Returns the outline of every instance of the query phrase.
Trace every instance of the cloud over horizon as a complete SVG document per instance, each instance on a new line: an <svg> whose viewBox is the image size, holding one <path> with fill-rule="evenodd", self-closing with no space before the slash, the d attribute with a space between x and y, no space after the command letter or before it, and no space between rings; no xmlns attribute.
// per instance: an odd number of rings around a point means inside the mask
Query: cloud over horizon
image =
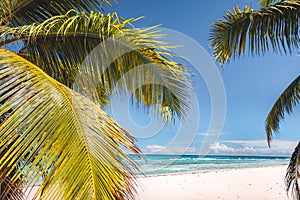
<svg viewBox="0 0 300 200"><path fill-rule="evenodd" d="M266 140L229 140L227 141L221 141L214 144L210 147L212 151L213 154L228 154L255 155L290 155L294 150L298 143L298 141L273 140L271 144L271 148L269 148Z"/></svg>
<svg viewBox="0 0 300 200"><path fill-rule="evenodd" d="M222 140L224 141L219 141L209 146L211 151L210 154L215 155L282 155L287 156L291 155L298 143L298 141L274 140L273 140L271 144L271 148L269 148L267 142L264 140ZM197 147L185 147L181 145L177 146L172 145L172 147L153 144L147 146L143 149L143 153L154 154L175 154L179 155L184 154L199 154L201 144Z"/></svg>

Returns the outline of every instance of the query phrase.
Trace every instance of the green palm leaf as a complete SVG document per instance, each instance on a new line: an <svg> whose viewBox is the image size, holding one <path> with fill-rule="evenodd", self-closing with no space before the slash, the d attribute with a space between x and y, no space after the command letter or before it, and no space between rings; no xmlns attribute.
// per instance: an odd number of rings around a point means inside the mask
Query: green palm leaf
<svg viewBox="0 0 300 200"><path fill-rule="evenodd" d="M259 0L259 4L263 7L270 6L271 5L279 2L283 0Z"/></svg>
<svg viewBox="0 0 300 200"><path fill-rule="evenodd" d="M10 199L17 200L22 200L25 194L23 192L19 187L19 183L22 181L20 177L16 182L12 182L12 178L14 174L19 166L18 165L12 170L12 174L6 177L2 177L3 172L0 170L0 194L1 199L6 200L12 200ZM2 152L0 152L0 157L2 157L5 155L6 151L5 150ZM3 118L1 116L1 123L3 122ZM7 168L3 170L9 170L9 168ZM9 149L8 147L7 149ZM11 167L10 169L12 169Z"/></svg>
<svg viewBox="0 0 300 200"><path fill-rule="evenodd" d="M0 28L0 32L3 38L2 45L17 41L24 41L25 47L18 53L38 66L42 66L42 69L54 78L62 83L101 104L106 101L109 94L115 89L127 92L134 93L135 100L140 104L153 107L157 110L162 110L162 108L168 108L171 112L172 119L175 115L184 116L187 112L190 98L189 73L179 64L167 58L172 55L169 51L171 47L163 44L156 39L163 36L155 32L154 27L145 30L136 28L130 24L138 19L131 19L125 20L118 17L116 13L105 15L92 12L88 15L74 11L69 11L67 14L53 17L38 25L29 25L16 28L4 27ZM80 77L88 76L90 81L85 78ZM89 63L83 67L83 63ZM126 80L122 80L125 74Z"/></svg>
<svg viewBox="0 0 300 200"><path fill-rule="evenodd" d="M298 49L300 41L298 31L299 33L300 0L287 1L269 0L260 0L260 4L265 7L257 11L255 11L248 6L243 10L237 7L225 13L224 19L220 20L213 25L210 37L211 45L214 49L214 56L217 61L222 64L229 61L232 58L238 57L247 52L250 54L263 54L271 49L276 53L291 54L293 50ZM291 114L295 106L298 105L300 97L300 76L298 76L285 90L280 96L269 113L265 123L267 138L269 146L272 139L273 133L278 131L280 121L284 118L286 113ZM296 199L300 199L300 192L298 180L299 176L299 158L300 142L292 155L285 179L287 192L291 191Z"/></svg>
<svg viewBox="0 0 300 200"><path fill-rule="evenodd" d="M139 152L132 137L123 129L116 124L110 117L95 104L83 96L75 92L51 78L39 68L26 60L4 49L0 49L0 115L3 119L0 128L0 152L5 152L0 161L1 177L8 177L12 175L10 182L15 183L20 177L22 181L17 183L19 188L25 190L36 184L40 177L44 176L43 181L37 194L43 199L133 199L134 187L134 178L128 165L134 166L120 146L121 144L135 153Z"/></svg>
<svg viewBox="0 0 300 200"><path fill-rule="evenodd" d="M288 193L291 189L291 191L295 199L299 199L300 197L300 186L298 180L300 177L299 169L300 153L300 142L299 142L292 155L290 161L290 163L288 167L285 179L286 186L286 190Z"/></svg>
<svg viewBox="0 0 300 200"><path fill-rule="evenodd" d="M299 29L300 5L300 0L295 1L283 1L255 11L248 6L243 10L237 7L230 11L226 12L223 19L215 22L210 32L211 47L214 48L214 56L217 61L222 64L229 61L231 57L238 57L247 51L250 54L263 54L272 48L274 53L283 53L287 54L292 52L292 50L299 48L299 41L300 41L298 33Z"/></svg>
<svg viewBox="0 0 300 200"><path fill-rule="evenodd" d="M102 8L102 3L111 4L112 0L50 0L2 0L0 3L0 25L6 25L17 26L22 25L42 22L47 19L55 15L59 15L65 13L71 9L75 9L79 11L90 12L90 10L98 10Z"/></svg>
<svg viewBox="0 0 300 200"><path fill-rule="evenodd" d="M259 0L259 4L263 7L265 7L281 2L283 2L285 0ZM295 2L299 0L288 0L291 1L295 1Z"/></svg>
<svg viewBox="0 0 300 200"><path fill-rule="evenodd" d="M298 76L285 90L279 97L269 113L265 123L266 125L266 131L269 145L272 138L273 133L278 131L279 127L280 120L284 119L285 115L285 113L291 114L295 106L299 104L300 96L300 76Z"/></svg>

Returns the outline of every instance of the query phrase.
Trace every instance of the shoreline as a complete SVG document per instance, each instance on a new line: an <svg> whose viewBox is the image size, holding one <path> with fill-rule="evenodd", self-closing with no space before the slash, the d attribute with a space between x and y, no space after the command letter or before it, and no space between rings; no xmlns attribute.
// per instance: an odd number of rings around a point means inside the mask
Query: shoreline
<svg viewBox="0 0 300 200"><path fill-rule="evenodd" d="M136 177L137 179L141 178L145 178L149 177L149 178L153 177L166 176L175 176L180 175L197 174L207 173L216 172L224 172L233 170L248 169L253 169L258 168L256 169L265 168L272 168L281 167L285 166L287 170L288 165L286 164L277 164L279 165L267 166L260 166L246 167L228 168L218 169L206 170L190 172L189 171L185 172L171 173L159 174L137 175Z"/></svg>

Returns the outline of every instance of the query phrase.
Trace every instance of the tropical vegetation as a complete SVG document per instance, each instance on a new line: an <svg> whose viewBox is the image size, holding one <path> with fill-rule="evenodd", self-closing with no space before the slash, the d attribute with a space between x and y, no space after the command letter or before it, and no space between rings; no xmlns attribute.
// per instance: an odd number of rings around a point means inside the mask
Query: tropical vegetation
<svg viewBox="0 0 300 200"><path fill-rule="evenodd" d="M257 55L262 55L271 50L276 54L292 54L295 50L299 49L300 42L299 33L300 7L300 0L260 0L261 9L256 10L247 5L243 10L237 6L226 12L223 18L214 23L210 31L210 39L211 45L215 59L222 65L231 59L237 58L244 54ZM269 146L274 133L278 132L280 121L285 118L285 114L291 114L300 101L300 76L298 76L282 93L268 114L265 124L267 139ZM299 184L300 173L299 169L300 165L300 142L292 154L285 178L287 192L291 191L296 199L300 199L300 188Z"/></svg>
<svg viewBox="0 0 300 200"><path fill-rule="evenodd" d="M139 155L140 151L136 145L134 138L114 121L103 109L110 103L110 98L114 91L131 94L133 103L155 110L167 121L186 115L189 103L189 72L172 59L171 47L158 40L162 35L153 27L146 29L138 29L131 24L138 19L125 19L114 13L105 13L105 6L114 3L108 0L1 0L0 5L0 199L24 199L24 192L29 192L34 185L41 184L34 198L50 199L133 199L137 182L133 169L138 168L128 155L128 151Z"/></svg>

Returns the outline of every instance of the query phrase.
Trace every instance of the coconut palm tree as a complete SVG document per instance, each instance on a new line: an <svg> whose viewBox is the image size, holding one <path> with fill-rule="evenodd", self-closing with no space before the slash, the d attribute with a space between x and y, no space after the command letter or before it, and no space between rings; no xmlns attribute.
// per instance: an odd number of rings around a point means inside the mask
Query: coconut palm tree
<svg viewBox="0 0 300 200"><path fill-rule="evenodd" d="M294 50L298 49L300 44L299 31L300 9L300 0L281 1L273 0L261 0L260 3L262 7L258 10L254 10L249 5L242 9L237 6L231 11L227 11L222 19L215 22L210 31L210 38L211 46L214 51L214 57L221 65L227 62L232 58L237 58L243 54L247 53L260 55L272 49L274 53L291 54ZM273 106L267 117L265 124L266 133L269 146L272 139L273 134L279 130L279 124L286 114L291 114L296 105L298 105L300 97L300 75L285 89ZM299 181L298 183L300 162L300 142L292 155L285 179L287 191L293 191L296 199L300 199Z"/></svg>
<svg viewBox="0 0 300 200"><path fill-rule="evenodd" d="M104 4L111 4L111 0L2 0L0 4L0 184L0 199L22 199L25 191L28 191L39 182L40 186L34 198L47 199L134 199L136 181L133 169L137 167L127 154L128 150L136 154L140 153L135 143L135 139L102 110L109 102L110 96L115 91L132 94L133 102L155 110L166 120L173 120L187 113L189 103L189 73L178 63L171 59L170 47L156 39L162 37L153 27L146 29L135 28L132 23L138 19L123 19L115 13L102 14Z"/></svg>

